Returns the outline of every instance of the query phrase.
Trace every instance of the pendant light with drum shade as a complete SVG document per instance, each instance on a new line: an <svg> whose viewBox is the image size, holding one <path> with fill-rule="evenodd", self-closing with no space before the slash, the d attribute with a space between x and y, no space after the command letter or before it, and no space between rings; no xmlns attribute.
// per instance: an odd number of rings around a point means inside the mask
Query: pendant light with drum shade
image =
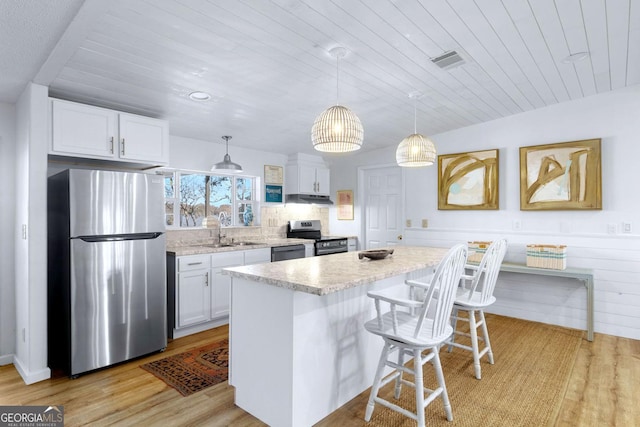
<svg viewBox="0 0 640 427"><path fill-rule="evenodd" d="M419 167L430 166L435 162L436 156L436 151L434 143L428 138L422 135L417 133L416 118L416 100L422 96L419 92L413 92L408 95L414 101L414 133L403 139L398 146L396 152L396 160L398 165L402 167Z"/></svg>
<svg viewBox="0 0 640 427"><path fill-rule="evenodd" d="M336 89L336 105L327 109L318 116L315 121L312 128L311 135L313 146L318 151L332 153L343 153L355 151L361 148L363 140L363 128L359 119L351 110L346 107L339 105L338 98L339 68L339 60L345 56L348 51L342 47L335 47L328 52L336 59L337 66Z"/></svg>
<svg viewBox="0 0 640 427"><path fill-rule="evenodd" d="M221 136L226 142L226 153L224 157L222 162L217 163L212 166L211 171L221 171L235 173L242 172L243 170L239 164L232 162L230 157L228 153L228 142L233 136Z"/></svg>

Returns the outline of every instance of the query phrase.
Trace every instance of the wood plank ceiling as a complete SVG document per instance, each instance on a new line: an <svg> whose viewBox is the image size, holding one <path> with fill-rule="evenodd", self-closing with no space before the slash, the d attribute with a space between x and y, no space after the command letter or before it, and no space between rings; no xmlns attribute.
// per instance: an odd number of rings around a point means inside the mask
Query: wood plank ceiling
<svg viewBox="0 0 640 427"><path fill-rule="evenodd" d="M364 151L394 145L413 131L414 113L408 94L417 91L424 95L417 101L417 132L430 135L640 83L640 0L323 0L119 0L107 11L97 16L86 36L49 84L51 95L170 120L172 134L221 143L220 135L233 135L232 144L282 153L311 152L310 130L315 117L338 100L359 115L365 131ZM460 67L442 70L430 60L454 49L466 62ZM338 66L328 49L343 45L349 53ZM210 92L211 101L192 102L187 95L195 90ZM568 55L587 51L590 55L579 62L564 62Z"/></svg>

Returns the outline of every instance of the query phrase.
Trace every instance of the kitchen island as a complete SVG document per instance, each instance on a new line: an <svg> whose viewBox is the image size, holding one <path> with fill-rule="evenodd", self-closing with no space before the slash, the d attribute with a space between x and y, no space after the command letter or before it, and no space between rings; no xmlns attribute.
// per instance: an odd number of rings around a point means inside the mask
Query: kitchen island
<svg viewBox="0 0 640 427"><path fill-rule="evenodd" d="M404 279L429 275L445 254L446 248L394 247L395 253L382 260L358 259L358 252L345 253L224 269L224 273L232 276L230 330L230 362L229 383L235 387L235 404L271 426L311 426L371 386L383 342L380 338L367 333L363 324L376 315L373 303L366 295L367 291L389 288L391 292L406 296Z"/></svg>

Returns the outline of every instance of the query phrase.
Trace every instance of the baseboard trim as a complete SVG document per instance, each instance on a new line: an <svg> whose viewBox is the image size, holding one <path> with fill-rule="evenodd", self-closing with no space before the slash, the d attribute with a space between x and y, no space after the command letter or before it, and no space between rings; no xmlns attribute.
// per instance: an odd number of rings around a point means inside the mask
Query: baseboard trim
<svg viewBox="0 0 640 427"><path fill-rule="evenodd" d="M20 359L14 356L13 363L23 380L27 385L31 384L51 378L51 371L48 367L34 372L27 370L21 362Z"/></svg>
<svg viewBox="0 0 640 427"><path fill-rule="evenodd" d="M228 316L224 316L224 317L208 322L179 329L174 329L173 334L173 339L179 338L200 332L227 324L230 322Z"/></svg>

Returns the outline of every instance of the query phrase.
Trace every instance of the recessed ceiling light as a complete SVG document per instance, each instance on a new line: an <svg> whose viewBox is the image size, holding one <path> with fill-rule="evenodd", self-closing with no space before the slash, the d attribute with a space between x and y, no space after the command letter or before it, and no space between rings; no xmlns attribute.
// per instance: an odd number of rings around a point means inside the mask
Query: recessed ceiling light
<svg viewBox="0 0 640 427"><path fill-rule="evenodd" d="M588 57L590 53L586 52L579 52L570 55L563 59L562 62L567 64L574 63L578 62Z"/></svg>
<svg viewBox="0 0 640 427"><path fill-rule="evenodd" d="M195 101L206 101L210 99L211 99L211 95L205 92L196 91L189 94L189 98Z"/></svg>

